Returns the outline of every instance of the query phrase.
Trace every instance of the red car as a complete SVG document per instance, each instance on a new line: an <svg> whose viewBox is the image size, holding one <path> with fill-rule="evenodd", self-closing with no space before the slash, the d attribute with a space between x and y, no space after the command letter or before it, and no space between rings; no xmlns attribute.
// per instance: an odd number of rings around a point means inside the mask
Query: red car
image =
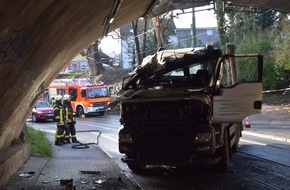
<svg viewBox="0 0 290 190"><path fill-rule="evenodd" d="M31 116L32 118L32 122L37 122L41 120L46 120L50 119L55 120L53 107L52 106L48 101L44 100L38 100L38 101L35 106L32 110Z"/></svg>

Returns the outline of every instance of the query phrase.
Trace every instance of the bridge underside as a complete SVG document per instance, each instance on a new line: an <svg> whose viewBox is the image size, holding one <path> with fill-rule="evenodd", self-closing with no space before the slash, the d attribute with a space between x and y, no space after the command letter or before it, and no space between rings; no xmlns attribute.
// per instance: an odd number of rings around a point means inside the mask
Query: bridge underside
<svg viewBox="0 0 290 190"><path fill-rule="evenodd" d="M95 41L110 31L142 16L155 16L173 9L184 8L189 8L193 6L201 6L206 5L212 2L211 0L201 0L197 1L187 0L174 1L170 0L127 0L85 0L81 1L73 0L60 0L41 1L37 0L25 1L14 1L0 0L0 22L1 26L0 33L0 101L0 150L9 146L14 138L18 138L25 123L27 111L31 108L41 92L57 75L64 65L72 59L77 54L91 43ZM290 12L290 5L287 0L277 0L273 1L263 0L236 0L230 2L245 6L254 5L263 6L267 8L274 8L281 11Z"/></svg>

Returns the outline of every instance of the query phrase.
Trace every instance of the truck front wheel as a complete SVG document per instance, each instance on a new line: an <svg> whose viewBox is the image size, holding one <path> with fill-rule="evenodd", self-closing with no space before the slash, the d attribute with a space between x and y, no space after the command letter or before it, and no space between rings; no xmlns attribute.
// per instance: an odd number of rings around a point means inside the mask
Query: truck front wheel
<svg viewBox="0 0 290 190"><path fill-rule="evenodd" d="M84 110L82 106L77 106L77 108L76 113L78 117L82 117L83 113L84 115Z"/></svg>
<svg viewBox="0 0 290 190"><path fill-rule="evenodd" d="M137 173L140 172L144 171L146 169L146 165L145 164L137 163L127 163L128 166L132 171Z"/></svg>
<svg viewBox="0 0 290 190"><path fill-rule="evenodd" d="M217 166L218 166L218 169L223 172L227 172L229 169L229 155L230 151L228 138L228 133L226 129L225 128L223 140L224 142L222 147L221 148L221 157L222 157Z"/></svg>
<svg viewBox="0 0 290 190"><path fill-rule="evenodd" d="M239 143L240 138L241 134L242 123L238 123L236 124L235 135L235 143L232 148L233 153L234 152L237 152L238 151Z"/></svg>

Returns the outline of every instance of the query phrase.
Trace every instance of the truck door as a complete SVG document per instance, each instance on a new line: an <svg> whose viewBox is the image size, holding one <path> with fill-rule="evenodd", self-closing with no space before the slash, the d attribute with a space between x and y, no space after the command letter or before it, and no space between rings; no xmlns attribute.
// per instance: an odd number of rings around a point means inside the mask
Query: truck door
<svg viewBox="0 0 290 190"><path fill-rule="evenodd" d="M215 87L215 93L213 97L213 118L214 122L240 122L246 117L253 114L257 114L261 113L262 101L262 78L263 60L263 56L258 54L236 54L234 55L225 55L219 62L216 69L216 77L214 85ZM233 62L230 60L236 60Z"/></svg>

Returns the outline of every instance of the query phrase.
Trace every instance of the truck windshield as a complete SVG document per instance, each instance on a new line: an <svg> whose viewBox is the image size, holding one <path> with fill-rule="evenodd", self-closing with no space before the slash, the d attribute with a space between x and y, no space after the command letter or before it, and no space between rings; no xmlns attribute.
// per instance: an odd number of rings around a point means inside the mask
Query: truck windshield
<svg viewBox="0 0 290 190"><path fill-rule="evenodd" d="M108 91L106 87L101 87L103 88L92 88L88 89L88 98L92 98L105 97L109 96L109 95Z"/></svg>

